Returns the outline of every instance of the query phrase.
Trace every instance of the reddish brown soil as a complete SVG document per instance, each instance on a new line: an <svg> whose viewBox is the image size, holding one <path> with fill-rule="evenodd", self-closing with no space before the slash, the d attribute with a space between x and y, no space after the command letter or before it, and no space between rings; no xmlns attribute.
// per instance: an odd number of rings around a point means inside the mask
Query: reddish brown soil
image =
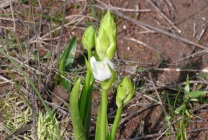
<svg viewBox="0 0 208 140"><path fill-rule="evenodd" d="M168 88L160 88L161 85L173 85L185 81L187 73L191 80L197 80L197 72L184 72L182 73L174 71L150 71L155 85L158 89L164 108L158 104L145 108L154 103L153 99L142 96L143 94L147 94L157 99L156 91L154 89L151 82L152 81L147 71L140 73L136 72L136 68L145 68L149 69L162 68L187 68L202 69L208 67L208 58L206 50L196 55L197 52L203 51L200 48L175 38L168 36L161 32L157 32L151 28L148 29L137 25L131 21L114 14L118 27L117 50L117 54L114 61L118 68L119 76L130 75L134 81L137 87L136 95L130 103L125 107L121 121L128 119L122 123L119 127L116 139L122 140L125 139L158 139L161 135L161 139L167 139L165 132L166 128L164 109L169 113L165 94L177 94L178 87ZM181 37L204 46L208 47L208 33L207 29L208 23L208 2L204 0L119 0L101 0L105 3L121 9L123 14L133 19L160 29L167 32ZM89 23L90 19L86 19L85 22L81 21L79 23L68 26L63 30L63 34L61 42L61 48L56 48L58 41L56 37L60 35L60 30L53 33L54 40L50 41L50 35L45 37L47 44L39 45L37 50L42 58L49 50L54 48L57 55L59 50L63 50L73 35L77 36L78 40L78 50L76 56L74 67L83 65L84 61L80 61L79 54L84 52L81 43L81 37L85 28ZM195 133L187 133L187 139L194 140L199 140L208 139L208 113L206 108L194 113L194 116L186 130L188 132L193 129ZM82 12L85 3L72 1L67 7L66 16L66 22L70 22L72 18L70 15L75 15L80 14L92 16L97 19L100 19L103 11L94 5L101 6L101 4L91 1L87 8ZM43 9L42 15L54 17L51 13L56 12L55 16L61 16L64 2L56 1L44 0L41 1ZM34 36L34 30L40 26L34 27L28 30L24 24L17 23L17 34L23 41ZM93 93L92 130L92 138L94 135L97 111L99 104L100 98L98 93ZM109 94L109 122L113 123L113 118L115 114L116 106L114 100L115 96L114 88ZM50 31L50 19L43 18L40 37L46 34ZM17 4L13 6L18 10L23 11L23 7L26 11L30 11L27 3L23 6ZM173 28L161 14L161 12L181 31L179 32ZM128 12L123 10L136 9L137 6L141 10L147 10L149 11L136 13L135 11ZM0 24L7 27L13 27L13 23L6 20ZM39 69L44 72L50 71L48 64ZM24 14L17 18L24 20L28 20ZM172 132L175 132L178 124L174 123ZM12 31L5 30L3 35L9 35ZM58 88L55 94L61 94L63 90ZM41 17L37 16L34 20L38 23ZM99 23L93 19L93 23L96 27ZM61 21L56 21L53 25L60 25ZM143 91L139 89L142 85L146 86ZM38 7L33 11L41 13ZM63 97L66 101L68 96L64 93ZM42 85L50 86L50 83L45 83ZM93 14L93 10L97 11L96 16ZM8 62L0 62L4 66ZM55 97L51 101L58 102ZM171 135L170 139L175 139L174 135ZM6 92L1 89L1 95ZM153 4L159 8L154 7ZM34 61L32 58L30 61ZM10 76L2 74L5 76ZM132 117L127 117L132 115Z"/></svg>
<svg viewBox="0 0 208 140"><path fill-rule="evenodd" d="M197 69L202 69L208 67L207 53L203 52L192 57L189 56L201 50L194 46L160 33L156 32L152 33L151 32L141 33L147 30L135 25L132 21L121 19L117 19L118 26L118 59L122 61L121 72L132 74L135 79L135 67L156 68L156 67L167 68L182 68L189 67ZM164 30L205 46L208 46L207 41L208 33L206 30L199 40L198 39L203 30L207 28L207 15L208 9L206 1L190 0L182 0L170 1L172 6L168 5L165 1L161 1L151 0L177 28L181 30L181 34L172 28L150 2L143 0L128 1L122 0L119 1L111 0L110 4L116 7L131 9L135 9L135 5L139 5L139 9L148 9L152 11L148 12L140 12L138 16L135 16L135 12L124 12L124 14L134 19L144 23ZM152 135L152 139L157 139L161 135L154 136L154 134L162 133L165 129L164 114L162 107L157 106L138 114L121 125L116 139L128 139L133 138L138 139L139 136L142 140L148 135ZM184 82L186 78L187 72L182 73L174 71L170 71L158 72L156 71L152 73L154 81L168 85L180 82ZM203 113L195 114L199 115L202 119L201 123L191 123L187 130L195 130L206 127L208 125L207 121L207 111L203 111ZM198 131L195 133L186 134L188 139L206 139L208 130ZM139 106L126 108L125 112L126 117L142 108ZM149 78L147 74L144 73L139 76L137 74L137 79L141 78L144 76ZM149 46L149 47L146 46L131 40L131 38L139 41ZM189 73L192 77L196 77L196 73ZM145 101L138 100L137 105ZM161 95L161 98L166 98ZM188 57L187 59L182 59L187 57ZM167 91L161 91L162 93ZM171 136L171 138L175 138Z"/></svg>

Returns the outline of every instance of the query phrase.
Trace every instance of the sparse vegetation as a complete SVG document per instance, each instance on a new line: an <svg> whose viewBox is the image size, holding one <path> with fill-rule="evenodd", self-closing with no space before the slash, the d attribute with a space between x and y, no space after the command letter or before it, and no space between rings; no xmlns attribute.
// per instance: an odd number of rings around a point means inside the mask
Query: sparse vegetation
<svg viewBox="0 0 208 140"><path fill-rule="evenodd" d="M208 134L207 121L207 110L208 106L207 91L208 81L207 41L208 36L207 25L207 0L190 1L186 0L176 1L172 0L160 1L133 1L129 2L124 0L107 2L98 0L77 1L53 0L49 1L27 0L15 0L10 2L3 0L0 3L0 117L0 140L9 139L39 139L52 139L57 140L73 138L80 133L73 131L73 120L77 121L75 116L71 115L70 104L75 100L69 97L76 80L80 82L79 92L92 91L92 98L89 104L83 104L79 100L76 107L82 111L81 117L85 132L80 131L92 140L96 137L96 124L98 115L98 124L102 117L97 112L101 100L100 91L106 93L108 101L107 115L108 121L101 124L109 124L109 128L106 127L97 134L109 131L109 137L117 139L175 139L180 140L191 139L206 139ZM95 28L95 35L99 34L100 21L108 9L110 10L118 27L117 46L115 56L111 54L108 56L115 66L115 72L118 73L116 80L109 90L103 90L104 84L90 79L90 64L85 61L94 55L96 61L102 61L105 56L99 48L93 49L88 47L84 49L83 45L89 43L86 39L83 43L82 37L85 29L91 25ZM127 74L134 83L135 95L131 101L124 105L124 96L116 97L117 87L121 84L120 82ZM89 109L92 102L92 112L87 117L83 114L83 110ZM118 114L116 114L118 103L120 108ZM77 97L84 100L83 95ZM114 122L115 118L121 122ZM93 53L100 50L99 54ZM98 42L94 45L99 46ZM90 80L93 84L89 85Z"/></svg>

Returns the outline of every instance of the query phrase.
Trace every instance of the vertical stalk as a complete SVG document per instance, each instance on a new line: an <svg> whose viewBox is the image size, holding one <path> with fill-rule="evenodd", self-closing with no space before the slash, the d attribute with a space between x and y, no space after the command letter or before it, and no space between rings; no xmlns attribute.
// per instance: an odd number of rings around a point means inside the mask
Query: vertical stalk
<svg viewBox="0 0 208 140"><path fill-rule="evenodd" d="M80 116L82 120L82 123L84 127L85 131L86 139L89 139L89 132L91 120L91 114L92 98L92 92L94 80L94 78L90 70L88 68L87 71L85 79L84 84L79 101L79 104ZM88 60L89 62L92 55L92 51L90 50L88 50Z"/></svg>
<svg viewBox="0 0 208 140"><path fill-rule="evenodd" d="M90 59L92 56L92 50L87 50L88 52L88 61L90 61Z"/></svg>
<svg viewBox="0 0 208 140"><path fill-rule="evenodd" d="M88 93L89 91L90 84L93 84L94 80L92 77L93 76L90 71L90 70L87 69L87 70L86 74L83 88L81 94L79 102L80 112L81 119L83 120L82 122L85 123L84 120L84 115L86 110L85 111L85 107L87 103L90 99L88 98L92 98L87 95L91 93ZM92 55L92 51L90 50L88 50L88 60L89 62Z"/></svg>
<svg viewBox="0 0 208 140"><path fill-rule="evenodd" d="M107 96L107 90L106 90L102 88L101 104L101 109L100 107L101 111L101 113L100 120L101 120L100 124L97 125L100 125L100 140L106 140L106 127L107 123L106 125L107 115L107 101L108 103Z"/></svg>
<svg viewBox="0 0 208 140"><path fill-rule="evenodd" d="M123 108L123 104L122 106L118 108L115 119L114 120L113 126L111 132L110 136L110 140L114 140L115 138L116 133L120 119Z"/></svg>

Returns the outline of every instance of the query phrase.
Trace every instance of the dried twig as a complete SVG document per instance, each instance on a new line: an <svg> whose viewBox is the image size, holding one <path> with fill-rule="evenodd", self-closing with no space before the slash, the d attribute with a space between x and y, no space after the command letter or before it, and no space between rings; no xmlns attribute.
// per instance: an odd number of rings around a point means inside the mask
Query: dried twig
<svg viewBox="0 0 208 140"><path fill-rule="evenodd" d="M137 111L129 115L125 118L120 121L119 125L121 125L125 122L129 120L135 116L140 114L145 111L155 106L161 105L158 103L149 103L151 104L147 105L140 110Z"/></svg>
<svg viewBox="0 0 208 140"><path fill-rule="evenodd" d="M152 1L153 0L149 0L149 2L158 12L165 20L171 27L172 25L172 29L173 28L179 33L181 33L181 30L177 27L176 27L172 21L158 8Z"/></svg>
<svg viewBox="0 0 208 140"><path fill-rule="evenodd" d="M129 140L138 140L151 139L159 136L160 138L162 134L163 135L166 133L161 132L163 133L152 134L139 137L131 139ZM203 127L205 128L200 128L187 131L186 130L186 134L194 133L197 132L204 131L208 130L208 127ZM177 133L178 132L171 132L170 135L173 135Z"/></svg>
<svg viewBox="0 0 208 140"><path fill-rule="evenodd" d="M130 38L124 37L124 39L132 41L144 46L158 53L159 54L161 53L156 49L143 42L138 40L134 38Z"/></svg>
<svg viewBox="0 0 208 140"><path fill-rule="evenodd" d="M152 84L158 98L159 102L159 103L163 108L164 112L165 110L163 104L163 103L157 90L154 82L153 83L152 75L149 71L148 73L151 83Z"/></svg>
<svg viewBox="0 0 208 140"><path fill-rule="evenodd" d="M66 10L67 0L65 0L63 12L63 14L61 26L60 35L56 49L56 50L58 57L61 53L61 49L60 49L62 42L62 37L64 28L65 18Z"/></svg>
<svg viewBox="0 0 208 140"><path fill-rule="evenodd" d="M2 81L4 82L0 82L0 85L2 85L6 83L9 83L14 84L14 82L1 75L0 74L0 79L4 80Z"/></svg>
<svg viewBox="0 0 208 140"><path fill-rule="evenodd" d="M10 5L18 2L18 0L2 0L0 3L0 9L3 9L7 7L12 6Z"/></svg>
<svg viewBox="0 0 208 140"><path fill-rule="evenodd" d="M132 9L124 8L116 7L111 5L112 7L112 9L116 9L120 11L129 12L151 12L151 10L149 9L138 9L140 8Z"/></svg>
<svg viewBox="0 0 208 140"><path fill-rule="evenodd" d="M130 21L135 24L141 27L145 27L155 31L159 33L161 33L168 36L173 38L176 39L177 39L183 42L191 45L196 46L199 48L204 49L207 53L208 49L208 48L204 46L197 43L191 41L185 38L179 36L175 34L170 33L166 31L156 27L154 27L150 25L134 19L128 16L127 16L115 9L112 9L112 7L108 7L110 6L104 3L99 0L96 1L101 4L104 7L109 10L111 10L111 12L125 19Z"/></svg>

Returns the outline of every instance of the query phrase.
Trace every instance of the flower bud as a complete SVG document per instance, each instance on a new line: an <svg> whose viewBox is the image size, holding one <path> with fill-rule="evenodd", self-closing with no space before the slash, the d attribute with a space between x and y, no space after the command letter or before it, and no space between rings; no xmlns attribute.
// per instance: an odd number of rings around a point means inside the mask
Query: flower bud
<svg viewBox="0 0 208 140"><path fill-rule="evenodd" d="M100 27L98 33L98 37L97 35L95 43L96 45L96 51L101 61L102 60L105 58L108 58L110 61L113 57L116 49L116 36L117 32L116 25L113 18L110 13L109 11L108 11L103 18L101 22Z"/></svg>
<svg viewBox="0 0 208 140"><path fill-rule="evenodd" d="M82 38L82 43L85 49L90 50L95 46L95 37L96 33L94 28L92 27L94 26L89 26L85 31Z"/></svg>
<svg viewBox="0 0 208 140"><path fill-rule="evenodd" d="M135 90L135 85L134 87L132 83L130 79L131 78L125 77L119 85L117 91L116 100L116 104L118 108L124 105L129 101L131 100L134 94Z"/></svg>

